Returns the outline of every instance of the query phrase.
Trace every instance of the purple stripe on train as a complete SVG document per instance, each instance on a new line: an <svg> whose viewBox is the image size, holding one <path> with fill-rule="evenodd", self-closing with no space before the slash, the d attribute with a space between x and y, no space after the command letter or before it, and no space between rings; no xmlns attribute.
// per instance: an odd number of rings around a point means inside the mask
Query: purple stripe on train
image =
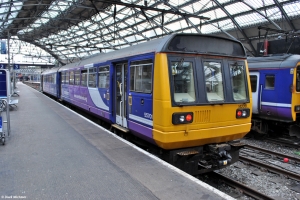
<svg viewBox="0 0 300 200"><path fill-rule="evenodd" d="M266 106L262 106L261 112L264 114L274 117L275 116L285 119L291 119L292 117L291 108L289 107L282 107Z"/></svg>
<svg viewBox="0 0 300 200"><path fill-rule="evenodd" d="M135 122L128 120L128 127L132 132L135 135L142 138L143 139L153 144L156 144L154 140L153 139L152 128L147 127L140 124L138 124Z"/></svg>

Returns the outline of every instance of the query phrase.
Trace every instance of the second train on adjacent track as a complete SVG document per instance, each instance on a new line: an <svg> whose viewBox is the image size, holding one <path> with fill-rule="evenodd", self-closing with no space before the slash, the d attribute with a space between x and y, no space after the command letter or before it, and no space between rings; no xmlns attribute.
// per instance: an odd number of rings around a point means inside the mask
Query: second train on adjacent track
<svg viewBox="0 0 300 200"><path fill-rule="evenodd" d="M247 58L243 45L235 40L210 35L192 34L173 34L164 37L112 52L99 54L93 57L57 68L50 69L42 73L42 91L64 102L80 108L106 122L117 132L121 132L126 137L130 135L130 139L149 145L148 149L157 152L160 157L175 166L191 174L199 174L221 168L238 161L239 150L243 145L239 140L250 131L251 126L252 100L250 89L250 82L246 60Z"/></svg>

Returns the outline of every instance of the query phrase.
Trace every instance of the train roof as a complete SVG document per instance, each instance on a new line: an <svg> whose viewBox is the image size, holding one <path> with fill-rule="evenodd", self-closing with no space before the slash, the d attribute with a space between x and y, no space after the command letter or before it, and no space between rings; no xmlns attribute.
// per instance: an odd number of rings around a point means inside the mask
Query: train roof
<svg viewBox="0 0 300 200"><path fill-rule="evenodd" d="M99 63L103 63L111 60L115 60L132 56L136 55L140 55L148 53L167 52L178 52L182 53L183 51L186 53L202 53L219 55L228 56L235 56L242 57L246 58L245 50L242 44L237 40L222 37L218 36L203 34L196 34L176 33L178 34L173 34L146 42L118 50L106 53L101 53L94 56L78 62L69 64L64 66L58 70L61 71L72 68L80 67L85 65ZM194 41L192 36L202 38L202 41L200 38L201 45L197 42ZM180 37L184 38L184 45L188 44L187 48L181 44L181 39ZM209 39L212 38L212 40Z"/></svg>
<svg viewBox="0 0 300 200"><path fill-rule="evenodd" d="M247 60L249 69L254 69L273 68L287 68L296 67L297 63L300 62L300 55L286 54L284 55L275 56L261 57L248 57Z"/></svg>

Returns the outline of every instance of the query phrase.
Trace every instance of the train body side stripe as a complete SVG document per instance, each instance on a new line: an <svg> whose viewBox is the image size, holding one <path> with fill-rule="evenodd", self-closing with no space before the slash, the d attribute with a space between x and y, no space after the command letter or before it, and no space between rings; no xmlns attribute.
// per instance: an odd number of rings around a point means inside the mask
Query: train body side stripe
<svg viewBox="0 0 300 200"><path fill-rule="evenodd" d="M276 103L266 102L262 102L262 105L268 106L281 107L289 107L290 109L291 105L291 104Z"/></svg>
<svg viewBox="0 0 300 200"><path fill-rule="evenodd" d="M100 95L100 93L98 89L96 88L88 88L88 89L91 99L95 105L99 108L103 109L107 111L109 111L109 107L104 103Z"/></svg>
<svg viewBox="0 0 300 200"><path fill-rule="evenodd" d="M146 119L132 114L129 114L129 118L139 122L141 122L150 126L153 126L153 121L151 120Z"/></svg>

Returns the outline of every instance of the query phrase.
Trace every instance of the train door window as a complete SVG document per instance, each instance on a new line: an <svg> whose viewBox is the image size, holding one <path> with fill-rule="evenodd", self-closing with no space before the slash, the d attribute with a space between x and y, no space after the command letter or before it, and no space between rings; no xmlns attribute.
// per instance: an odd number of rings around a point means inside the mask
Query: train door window
<svg viewBox="0 0 300 200"><path fill-rule="evenodd" d="M223 101L224 99L224 94L223 87L224 89L223 82L223 75L221 62L211 61L204 61L203 63L204 67L205 79L206 92L208 101L212 102L213 101Z"/></svg>
<svg viewBox="0 0 300 200"><path fill-rule="evenodd" d="M80 85L80 70L75 70L74 75L75 82L74 85Z"/></svg>
<svg viewBox="0 0 300 200"><path fill-rule="evenodd" d="M66 72L61 72L61 84L65 84L66 74Z"/></svg>
<svg viewBox="0 0 300 200"><path fill-rule="evenodd" d="M69 83L70 85L74 85L74 71L70 71Z"/></svg>
<svg viewBox="0 0 300 200"><path fill-rule="evenodd" d="M255 93L257 90L257 76L255 75L250 75L251 87L253 93Z"/></svg>
<svg viewBox="0 0 300 200"><path fill-rule="evenodd" d="M152 68L153 64L152 60L145 60L141 61L137 61L131 62L130 69L130 91L140 92L147 93L151 93L152 91Z"/></svg>
<svg viewBox="0 0 300 200"><path fill-rule="evenodd" d="M98 88L109 88L110 82L109 75L109 71L110 67L108 66L101 66L103 67L99 67L99 71L98 78L99 76L98 83Z"/></svg>
<svg viewBox="0 0 300 200"><path fill-rule="evenodd" d="M270 90L274 89L275 83L275 75L266 75L265 80L265 89L270 89Z"/></svg>
<svg viewBox="0 0 300 200"><path fill-rule="evenodd" d="M87 69L83 70L81 70L81 86L87 87Z"/></svg>
<svg viewBox="0 0 300 200"><path fill-rule="evenodd" d="M96 83L97 75L96 77L97 69L96 67L90 67L92 68L88 68L88 87L94 88L96 87Z"/></svg>
<svg viewBox="0 0 300 200"><path fill-rule="evenodd" d="M171 61L172 78L174 93L174 101L178 103L182 103L195 102L196 98L194 80L194 71L193 62L191 61L184 61L184 58L179 59L181 60L175 61Z"/></svg>
<svg viewBox="0 0 300 200"><path fill-rule="evenodd" d="M69 80L70 76L69 75L69 71L66 71L66 73L65 84L69 84Z"/></svg>
<svg viewBox="0 0 300 200"><path fill-rule="evenodd" d="M55 84L56 82L56 74L52 74L52 79L51 83Z"/></svg>
<svg viewBox="0 0 300 200"><path fill-rule="evenodd" d="M300 66L297 66L296 79L296 91L299 92L300 92Z"/></svg>
<svg viewBox="0 0 300 200"><path fill-rule="evenodd" d="M233 97L235 101L244 100L248 99L247 98L246 81L246 69L244 65L236 63L230 65L231 85L232 83L233 93Z"/></svg>

